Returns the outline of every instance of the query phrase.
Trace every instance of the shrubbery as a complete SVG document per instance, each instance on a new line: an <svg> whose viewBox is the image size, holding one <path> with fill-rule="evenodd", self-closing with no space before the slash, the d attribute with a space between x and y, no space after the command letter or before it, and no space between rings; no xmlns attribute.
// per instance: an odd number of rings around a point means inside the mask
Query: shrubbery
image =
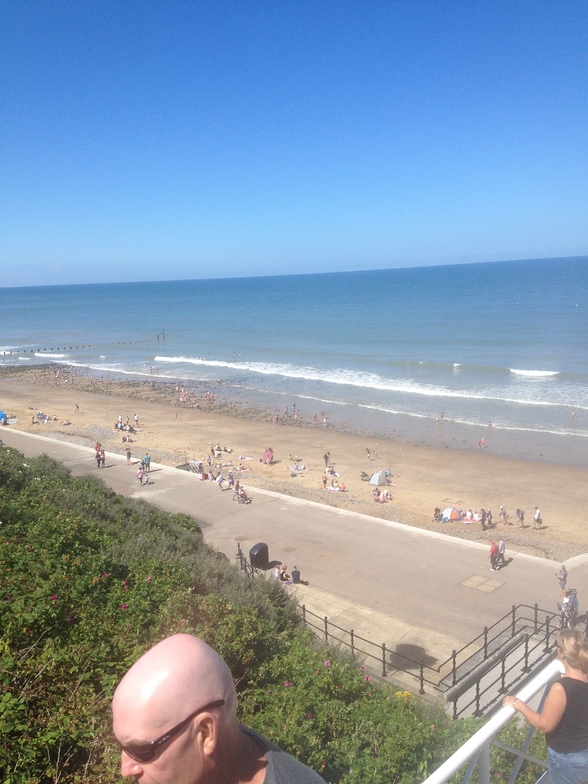
<svg viewBox="0 0 588 784"><path fill-rule="evenodd" d="M176 631L196 632L224 656L236 679L243 721L322 773L328 782L418 782L472 731L472 722L450 722L442 712L429 709L406 692L374 685L360 667L318 647L301 625L293 601L276 581L251 580L220 558L204 544L198 525L188 516L167 514L151 506L115 495L92 477L71 478L66 470L46 457L28 461L13 449L0 449L0 561L3 569L0 596L0 728L5 740L0 749L0 771L8 784L27 782L111 782L117 778L119 755L110 733L110 700L116 683L135 659L156 641Z"/></svg>

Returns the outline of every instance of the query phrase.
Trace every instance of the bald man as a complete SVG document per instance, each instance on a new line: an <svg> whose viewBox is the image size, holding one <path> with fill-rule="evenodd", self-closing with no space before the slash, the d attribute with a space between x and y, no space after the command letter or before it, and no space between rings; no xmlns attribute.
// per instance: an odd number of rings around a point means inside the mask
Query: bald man
<svg viewBox="0 0 588 784"><path fill-rule="evenodd" d="M113 730L122 752L121 772L124 777L133 776L145 784L324 784L323 779L310 769L256 733L237 724L237 697L232 676L224 660L203 641L191 635L179 634L163 640L138 660L125 675L115 692L113 702Z"/></svg>

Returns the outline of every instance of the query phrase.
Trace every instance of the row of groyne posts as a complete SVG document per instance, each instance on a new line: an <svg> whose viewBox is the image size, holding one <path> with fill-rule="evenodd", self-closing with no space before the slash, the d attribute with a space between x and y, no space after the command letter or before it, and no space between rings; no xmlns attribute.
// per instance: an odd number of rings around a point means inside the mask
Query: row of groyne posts
<svg viewBox="0 0 588 784"><path fill-rule="evenodd" d="M417 687L420 694L431 693L442 695L450 706L452 717L483 716L490 713L501 704L502 696L529 679L536 670L556 656L555 640L558 630L559 615L542 610L538 605L513 604L511 610L489 626L485 626L481 633L441 662L426 655L416 659L385 643L378 644L355 633L353 629L344 629L330 620L311 611L303 604L298 604L302 620L324 642L345 647L378 672L382 678L398 676L404 681L407 676ZM238 544L236 558L237 566L251 578L266 577L268 573L267 565L261 566L251 562ZM588 613L577 620L588 638Z"/></svg>
<svg viewBox="0 0 588 784"><path fill-rule="evenodd" d="M25 354L30 353L34 355L39 354L56 351L68 351L98 347L113 346L130 345L149 342L153 342L145 339L143 340L127 341L93 344L81 344L68 346L64 345L60 347L19 349L4 351L2 355ZM156 341L165 340L165 327L156 335Z"/></svg>

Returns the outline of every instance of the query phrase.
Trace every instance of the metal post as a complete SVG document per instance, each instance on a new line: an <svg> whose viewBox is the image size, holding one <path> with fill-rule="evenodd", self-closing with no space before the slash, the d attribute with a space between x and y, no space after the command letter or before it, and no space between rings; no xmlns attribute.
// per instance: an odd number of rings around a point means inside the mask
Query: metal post
<svg viewBox="0 0 588 784"><path fill-rule="evenodd" d="M505 685L506 675L506 656L503 654L501 658L501 686L499 690L500 693L504 693L508 691Z"/></svg>
<svg viewBox="0 0 588 784"><path fill-rule="evenodd" d="M490 745L487 741L480 750L478 761L478 772L479 784L489 784L490 780Z"/></svg>
<svg viewBox="0 0 588 784"><path fill-rule="evenodd" d="M382 673L382 677L387 677L386 662L386 646L384 642L381 647L382 647L382 664L383 668Z"/></svg>
<svg viewBox="0 0 588 784"><path fill-rule="evenodd" d="M549 653L551 648L550 641L550 620L549 616L546 616L545 623L545 644L544 653Z"/></svg>
<svg viewBox="0 0 588 784"><path fill-rule="evenodd" d="M534 606L534 634L538 633L539 626L538 619L538 612L539 608L537 603L535 603Z"/></svg>
<svg viewBox="0 0 588 784"><path fill-rule="evenodd" d="M515 636L516 632L516 606L512 604L512 621L511 636Z"/></svg>
<svg viewBox="0 0 588 784"><path fill-rule="evenodd" d="M302 612L302 618L304 623L306 623L306 609L305 605L303 605L301 606Z"/></svg>
<svg viewBox="0 0 588 784"><path fill-rule="evenodd" d="M531 669L529 666L529 635L525 633L524 640L525 644L524 657L524 663L523 672L527 673L531 671Z"/></svg>
<svg viewBox="0 0 588 784"><path fill-rule="evenodd" d="M456 663L457 653L455 649L453 649L452 652L452 685L455 685L457 681L456 670Z"/></svg>
<svg viewBox="0 0 588 784"><path fill-rule="evenodd" d="M354 652L355 652L354 641L354 631L352 628L350 631L350 643L351 651Z"/></svg>
<svg viewBox="0 0 588 784"><path fill-rule="evenodd" d="M484 660L487 658L488 654L488 628L486 625L483 630L484 638Z"/></svg>
<svg viewBox="0 0 588 784"><path fill-rule="evenodd" d="M324 616L324 625L325 641L328 641L328 620L327 616Z"/></svg>
<svg viewBox="0 0 588 784"><path fill-rule="evenodd" d="M419 692L421 695L425 693L424 682L424 661L425 660L421 659L420 666L420 688Z"/></svg>
<svg viewBox="0 0 588 784"><path fill-rule="evenodd" d="M481 715L480 706L480 677L478 676L476 680L476 700L475 698L476 705L476 709L473 716L479 717Z"/></svg>

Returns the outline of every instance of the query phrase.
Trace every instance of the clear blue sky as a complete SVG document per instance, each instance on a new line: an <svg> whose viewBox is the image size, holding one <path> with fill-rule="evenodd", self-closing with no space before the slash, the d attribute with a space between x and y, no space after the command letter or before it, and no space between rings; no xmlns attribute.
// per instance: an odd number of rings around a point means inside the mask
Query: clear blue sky
<svg viewBox="0 0 588 784"><path fill-rule="evenodd" d="M0 285L178 279L360 269L588 254L588 3L571 0L485 1L270 0L55 1L3 0L0 15Z"/></svg>

